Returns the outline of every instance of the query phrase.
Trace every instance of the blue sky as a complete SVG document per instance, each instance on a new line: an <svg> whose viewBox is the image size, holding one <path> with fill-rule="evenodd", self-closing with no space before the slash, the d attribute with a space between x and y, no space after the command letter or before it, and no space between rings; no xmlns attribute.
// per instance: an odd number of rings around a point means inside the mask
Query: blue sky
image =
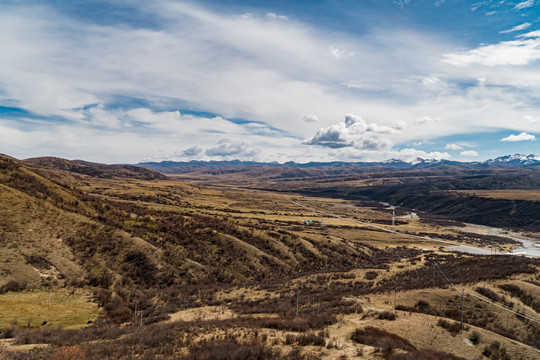
<svg viewBox="0 0 540 360"><path fill-rule="evenodd" d="M123 0L31 1L2 1L0 10L0 152L21 158L50 155L111 163L132 163L147 160L217 160L236 159L262 161L375 161L395 158L406 160L425 158L477 161L511 153L540 153L540 0L505 1L411 0L244 1L240 0L158 1Z"/></svg>

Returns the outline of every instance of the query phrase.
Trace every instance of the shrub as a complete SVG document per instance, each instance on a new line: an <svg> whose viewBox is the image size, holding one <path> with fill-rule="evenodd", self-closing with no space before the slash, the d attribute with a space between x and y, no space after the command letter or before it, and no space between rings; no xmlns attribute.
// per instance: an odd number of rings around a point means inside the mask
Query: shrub
<svg viewBox="0 0 540 360"><path fill-rule="evenodd" d="M23 281L10 280L5 284L0 287L0 294L3 294L9 292L9 291L13 292L17 292L22 291L26 289L27 283Z"/></svg>
<svg viewBox="0 0 540 360"><path fill-rule="evenodd" d="M461 328L461 324L457 322L452 321L452 322L443 319L439 319L437 323L437 325L445 329L453 334L456 334L460 332Z"/></svg>
<svg viewBox="0 0 540 360"><path fill-rule="evenodd" d="M378 273L374 271L368 271L367 273L366 271L365 278L367 280L373 280L377 278L378 277Z"/></svg>
<svg viewBox="0 0 540 360"><path fill-rule="evenodd" d="M481 334L478 331L474 330L470 336L469 339L474 345L477 345L479 342L481 338Z"/></svg>
<svg viewBox="0 0 540 360"><path fill-rule="evenodd" d="M304 334L294 335L290 334L286 335L286 345L297 344L303 346L313 345L318 346L324 346L326 343L324 337L315 334L310 332Z"/></svg>
<svg viewBox="0 0 540 360"><path fill-rule="evenodd" d="M368 326L364 329L356 329L352 335L350 340L363 344L381 348L386 352L389 353L395 348L407 351L413 351L417 349L407 340L397 335L375 327Z"/></svg>
<svg viewBox="0 0 540 360"><path fill-rule="evenodd" d="M388 320L392 321L396 320L397 316L397 314L388 311L378 312L377 318L383 320Z"/></svg>
<svg viewBox="0 0 540 360"><path fill-rule="evenodd" d="M506 349L502 347L498 341L496 341L485 347L482 353L482 354L490 359L495 360L511 360L511 358L506 351Z"/></svg>

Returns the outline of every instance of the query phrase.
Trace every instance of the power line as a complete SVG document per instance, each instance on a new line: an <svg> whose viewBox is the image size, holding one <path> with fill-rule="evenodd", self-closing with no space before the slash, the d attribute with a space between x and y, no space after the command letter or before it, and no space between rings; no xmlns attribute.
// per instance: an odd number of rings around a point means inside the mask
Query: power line
<svg viewBox="0 0 540 360"><path fill-rule="evenodd" d="M477 294L470 292L467 291L467 295L468 294L478 299L488 303L492 305L497 306L505 310L513 313L520 317L522 317L534 322L540 324L540 319L537 319L527 314L518 312L503 305L492 300ZM442 273L446 281L453 287L455 287L455 284L454 284L448 280L448 279L442 270L438 265L439 264L434 263L436 268Z"/></svg>

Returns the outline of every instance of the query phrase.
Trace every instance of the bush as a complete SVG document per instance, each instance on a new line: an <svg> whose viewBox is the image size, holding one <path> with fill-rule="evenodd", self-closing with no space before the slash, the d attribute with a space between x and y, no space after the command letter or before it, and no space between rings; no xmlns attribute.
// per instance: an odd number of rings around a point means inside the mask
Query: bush
<svg viewBox="0 0 540 360"><path fill-rule="evenodd" d="M368 326L364 329L356 329L352 335L350 340L363 344L381 348L387 353L391 353L394 348L409 351L413 351L417 349L407 340L395 334L390 333L382 329Z"/></svg>
<svg viewBox="0 0 540 360"><path fill-rule="evenodd" d="M422 300L420 300L416 303L415 307L419 309L420 310L424 310L430 308L430 304L426 301Z"/></svg>
<svg viewBox="0 0 540 360"><path fill-rule="evenodd" d="M367 273L366 271L365 278L367 280L373 280L377 278L378 277L378 273L374 271L368 271Z"/></svg>
<svg viewBox="0 0 540 360"><path fill-rule="evenodd" d="M26 289L27 283L23 281L10 280L5 284L0 287L0 294L3 294L11 291L12 292L17 292L22 291Z"/></svg>
<svg viewBox="0 0 540 360"><path fill-rule="evenodd" d="M481 338L481 334L477 331L473 331L469 338L470 341L475 345L477 345L479 342Z"/></svg>
<svg viewBox="0 0 540 360"><path fill-rule="evenodd" d="M456 334L460 332L461 328L461 324L457 322L452 321L452 322L443 319L439 319L437 323L437 325L445 329L453 334Z"/></svg>
<svg viewBox="0 0 540 360"><path fill-rule="evenodd" d="M482 353L482 354L490 359L495 360L511 360L511 358L506 351L506 349L501 347L500 342L496 341L485 347Z"/></svg>
<svg viewBox="0 0 540 360"><path fill-rule="evenodd" d="M324 337L315 334L311 332L304 334L294 335L290 334L286 335L286 344L288 345L297 344L301 346L315 345L316 346L324 346L326 343Z"/></svg>
<svg viewBox="0 0 540 360"><path fill-rule="evenodd" d="M397 314L388 311L378 312L377 318L383 320L388 320L392 321L396 320L397 316Z"/></svg>

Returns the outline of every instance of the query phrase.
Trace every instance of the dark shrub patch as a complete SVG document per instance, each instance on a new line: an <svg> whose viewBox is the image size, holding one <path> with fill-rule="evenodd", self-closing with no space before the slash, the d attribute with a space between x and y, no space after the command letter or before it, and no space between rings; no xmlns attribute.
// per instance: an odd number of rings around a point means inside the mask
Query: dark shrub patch
<svg viewBox="0 0 540 360"><path fill-rule="evenodd" d="M437 325L445 329L453 334L456 334L460 332L461 328L461 327L460 323L452 321L448 321L443 319L439 319L437 323Z"/></svg>
<svg viewBox="0 0 540 360"><path fill-rule="evenodd" d="M394 349L401 349L407 351L413 351L417 349L407 340L399 336L378 328L372 327L367 327L364 329L356 329L350 338L354 341L363 344L381 348L386 352L390 353Z"/></svg>
<svg viewBox="0 0 540 360"><path fill-rule="evenodd" d="M388 311L378 312L377 318L383 320L388 320L392 321L396 319L397 318L397 314Z"/></svg>
<svg viewBox="0 0 540 360"><path fill-rule="evenodd" d="M22 291L26 289L27 283L23 281L10 280L7 283L0 287L0 294L3 294L9 292L9 291L14 292Z"/></svg>

